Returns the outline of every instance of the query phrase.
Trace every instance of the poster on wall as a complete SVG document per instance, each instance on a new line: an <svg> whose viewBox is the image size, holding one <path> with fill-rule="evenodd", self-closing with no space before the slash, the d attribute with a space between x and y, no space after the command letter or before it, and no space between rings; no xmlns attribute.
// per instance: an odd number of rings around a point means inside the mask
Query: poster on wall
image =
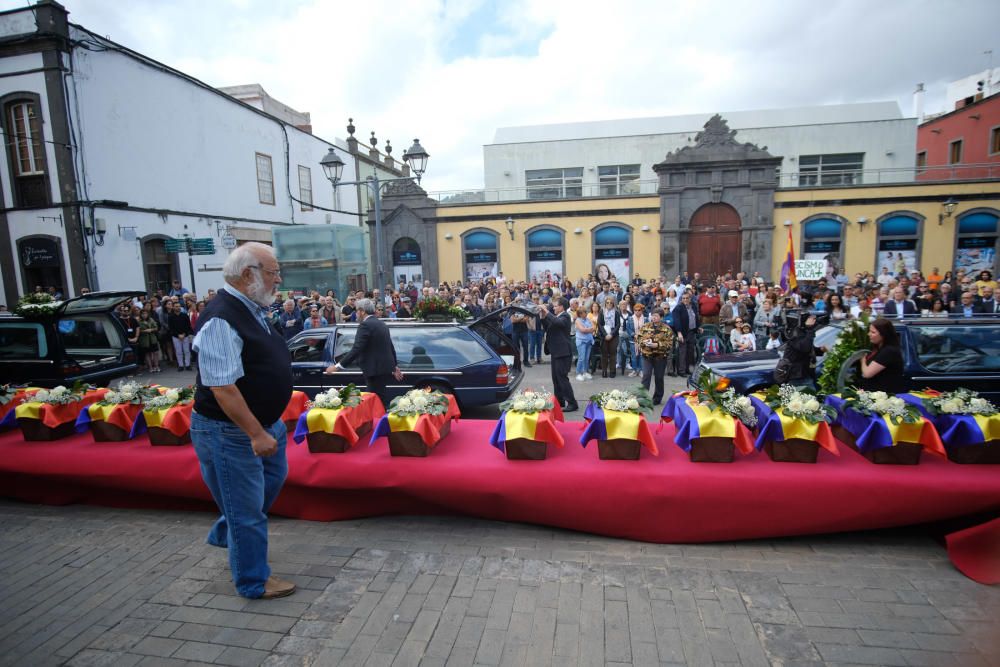
<svg viewBox="0 0 1000 667"><path fill-rule="evenodd" d="M631 281L630 266L630 261L628 248L600 248L595 251L595 261L594 274L598 281L616 279L621 283L627 283Z"/></svg>
<svg viewBox="0 0 1000 667"><path fill-rule="evenodd" d="M820 258L818 259L799 259L795 260L795 272L797 280L802 281L814 281L827 277L828 263L825 259Z"/></svg>
<svg viewBox="0 0 1000 667"><path fill-rule="evenodd" d="M468 253L466 256L466 281L486 280L490 278L496 278L498 275L498 258L497 253Z"/></svg>
<svg viewBox="0 0 1000 667"><path fill-rule="evenodd" d="M813 241L804 243L802 259L809 260L826 260L830 265L840 267L840 241Z"/></svg>
<svg viewBox="0 0 1000 667"><path fill-rule="evenodd" d="M562 252L558 250L540 250L538 251L529 251L529 262L528 269L530 282L537 285L547 283L558 284L562 279L563 264L562 259Z"/></svg>
<svg viewBox="0 0 1000 667"><path fill-rule="evenodd" d="M917 239L899 239L897 240L883 240L879 242L878 260L876 268L876 273L881 273L883 267L887 267L890 274L894 276L908 275L918 269L918 263L916 250L917 244Z"/></svg>
<svg viewBox="0 0 1000 667"><path fill-rule="evenodd" d="M959 239L956 254L955 266L956 270L965 270L967 274L977 274L984 270L995 271L997 237L968 237Z"/></svg>

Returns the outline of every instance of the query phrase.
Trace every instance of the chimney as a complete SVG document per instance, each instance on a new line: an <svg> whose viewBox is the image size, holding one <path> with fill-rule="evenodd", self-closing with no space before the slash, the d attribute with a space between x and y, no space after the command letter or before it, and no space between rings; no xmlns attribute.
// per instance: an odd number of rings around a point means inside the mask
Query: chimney
<svg viewBox="0 0 1000 667"><path fill-rule="evenodd" d="M918 83L916 89L913 94L913 114L917 119L918 125L924 121L924 83Z"/></svg>

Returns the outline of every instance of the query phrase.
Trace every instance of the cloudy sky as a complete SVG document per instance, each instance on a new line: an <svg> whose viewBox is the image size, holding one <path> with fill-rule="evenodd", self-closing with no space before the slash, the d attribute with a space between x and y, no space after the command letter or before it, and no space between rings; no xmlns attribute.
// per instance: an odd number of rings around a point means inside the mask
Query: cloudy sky
<svg viewBox="0 0 1000 667"><path fill-rule="evenodd" d="M397 158L416 136L432 156L423 186L432 191L482 187L482 147L504 126L895 99L909 116L916 82L927 84L926 113L945 110L945 83L986 69L991 48L994 65L1000 65L1000 3L995 0L767 0L744 1L672 0L597 2L590 0L280 0L63 0L72 21L216 86L259 82L273 96L296 109L311 112L315 134L324 138L344 137L347 118L352 116L363 140L374 130L382 145L391 138ZM0 10L24 6L26 0L0 0Z"/></svg>

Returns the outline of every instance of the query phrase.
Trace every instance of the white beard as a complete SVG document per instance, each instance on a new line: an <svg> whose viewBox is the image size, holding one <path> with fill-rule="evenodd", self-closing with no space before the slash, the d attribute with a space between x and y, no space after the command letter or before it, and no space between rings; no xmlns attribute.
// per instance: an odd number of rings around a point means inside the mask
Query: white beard
<svg viewBox="0 0 1000 667"><path fill-rule="evenodd" d="M262 277L256 276L247 284L246 291L247 296L253 301L262 307L267 308L274 302L274 289L268 291L263 282Z"/></svg>

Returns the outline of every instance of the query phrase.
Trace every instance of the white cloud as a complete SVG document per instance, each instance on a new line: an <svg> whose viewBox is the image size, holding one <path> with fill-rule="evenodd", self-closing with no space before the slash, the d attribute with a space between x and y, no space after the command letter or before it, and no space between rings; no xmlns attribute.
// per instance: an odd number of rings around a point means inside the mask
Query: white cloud
<svg viewBox="0 0 1000 667"><path fill-rule="evenodd" d="M491 142L497 126L895 99L907 115L915 82L928 84L927 112L944 110L944 83L986 68L985 49L1000 51L995 25L1000 24L1000 4L987 0L945 3L934 0L831 0L822 4L768 0L753 2L662 1L522 0L493 4L486 0L371 0L361 3L302 0L277 3L254 0L173 1L135 0L125 5L97 0L66 0L71 20L216 86L258 82L283 103L312 113L314 132L325 138L343 137L348 116L353 117L362 142L375 130L382 146L391 138L397 158L416 136L433 156L423 184L430 190L473 188L482 184L482 145ZM24 6L22 0L0 0L0 9Z"/></svg>

